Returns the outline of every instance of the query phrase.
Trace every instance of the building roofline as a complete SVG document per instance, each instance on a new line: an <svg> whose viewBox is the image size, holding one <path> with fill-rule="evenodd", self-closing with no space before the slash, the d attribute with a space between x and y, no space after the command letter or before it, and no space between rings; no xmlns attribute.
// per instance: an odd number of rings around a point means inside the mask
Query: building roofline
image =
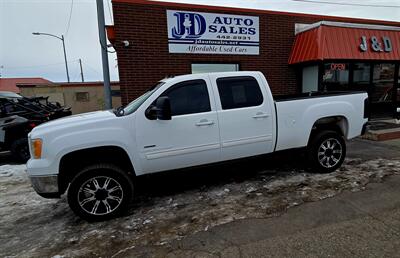
<svg viewBox="0 0 400 258"><path fill-rule="evenodd" d="M66 83L68 82L62 83L57 82L51 83L17 83L16 86L20 88L24 88L43 87L103 87L103 82L101 81L97 81L95 82L78 82ZM110 86L119 86L120 82L118 81L112 81Z"/></svg>
<svg viewBox="0 0 400 258"><path fill-rule="evenodd" d="M27 79L35 79L44 80L49 82L53 82L49 80L42 77L0 77L0 80L12 80Z"/></svg>
<svg viewBox="0 0 400 258"><path fill-rule="evenodd" d="M220 11L232 11L236 12L240 11L244 12L265 14L282 15L306 17L321 19L321 20L328 19L335 19L339 21L355 22L359 22L363 23L367 22L385 25L400 26L400 22L392 21L381 20L362 18L355 18L339 16L320 15L316 14L300 13L292 12L278 11L258 9L244 8L234 7L216 6L200 4L194 4L182 3L170 2L151 0L112 0L113 3L127 3L141 5L155 5L167 7L188 8L194 8L211 10Z"/></svg>
<svg viewBox="0 0 400 258"><path fill-rule="evenodd" d="M400 31L400 27L394 26L381 25L371 24L350 23L343 22L322 21L308 25L304 25L296 31L296 34L302 33L319 27L321 26L325 26L350 28L365 29L377 30L396 31Z"/></svg>

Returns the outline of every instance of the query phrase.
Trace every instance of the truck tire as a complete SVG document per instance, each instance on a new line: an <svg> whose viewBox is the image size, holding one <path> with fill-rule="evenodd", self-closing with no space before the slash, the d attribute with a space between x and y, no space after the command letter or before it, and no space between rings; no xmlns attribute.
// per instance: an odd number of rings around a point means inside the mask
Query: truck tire
<svg viewBox="0 0 400 258"><path fill-rule="evenodd" d="M341 166L345 158L346 154L346 144L344 138L338 132L334 131L320 131L313 136L308 146L307 151L309 163L312 171L318 173L329 173L334 171Z"/></svg>
<svg viewBox="0 0 400 258"><path fill-rule="evenodd" d="M26 138L23 138L16 140L11 144L11 149L10 147L11 152L15 159L16 159L21 162L26 163L29 159L30 157L28 139Z"/></svg>
<svg viewBox="0 0 400 258"><path fill-rule="evenodd" d="M104 221L115 217L119 215L127 209L128 205L132 202L134 189L132 179L125 172L115 165L109 164L99 164L89 166L81 170L76 177L72 180L68 189L67 197L69 206L78 216L87 221Z"/></svg>

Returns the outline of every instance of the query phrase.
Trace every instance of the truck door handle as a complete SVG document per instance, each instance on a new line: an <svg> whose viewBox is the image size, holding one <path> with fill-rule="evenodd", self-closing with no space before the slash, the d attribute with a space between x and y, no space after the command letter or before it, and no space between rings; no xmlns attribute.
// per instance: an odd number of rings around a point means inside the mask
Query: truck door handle
<svg viewBox="0 0 400 258"><path fill-rule="evenodd" d="M204 119L200 120L197 124L196 122L196 126L204 126L213 125L214 123L214 121L210 121L206 119Z"/></svg>
<svg viewBox="0 0 400 258"><path fill-rule="evenodd" d="M269 115L265 113L261 112L258 112L257 114L252 117L256 119L261 118L265 118L269 117Z"/></svg>

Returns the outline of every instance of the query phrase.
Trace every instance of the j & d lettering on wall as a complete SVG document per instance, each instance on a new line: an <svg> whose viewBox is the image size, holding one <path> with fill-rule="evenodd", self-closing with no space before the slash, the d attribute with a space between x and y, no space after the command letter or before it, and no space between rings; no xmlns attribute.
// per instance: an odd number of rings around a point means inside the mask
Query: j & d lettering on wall
<svg viewBox="0 0 400 258"><path fill-rule="evenodd" d="M393 48L391 40L389 37L385 36L379 39L375 36L368 38L366 36L362 36L361 39L361 43L359 47L362 52L369 52L367 51L371 50L374 52L392 52Z"/></svg>

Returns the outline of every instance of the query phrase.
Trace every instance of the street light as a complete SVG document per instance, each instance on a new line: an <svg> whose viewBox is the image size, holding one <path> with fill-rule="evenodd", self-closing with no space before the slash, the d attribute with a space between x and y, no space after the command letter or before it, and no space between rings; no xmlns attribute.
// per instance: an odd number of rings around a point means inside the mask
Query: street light
<svg viewBox="0 0 400 258"><path fill-rule="evenodd" d="M52 34L46 33L34 32L31 34L36 35L41 35L50 36L58 39L62 41L65 63L67 78L68 83L70 82L70 78L69 75L67 59L65 45L64 37L62 34L61 37Z"/></svg>

